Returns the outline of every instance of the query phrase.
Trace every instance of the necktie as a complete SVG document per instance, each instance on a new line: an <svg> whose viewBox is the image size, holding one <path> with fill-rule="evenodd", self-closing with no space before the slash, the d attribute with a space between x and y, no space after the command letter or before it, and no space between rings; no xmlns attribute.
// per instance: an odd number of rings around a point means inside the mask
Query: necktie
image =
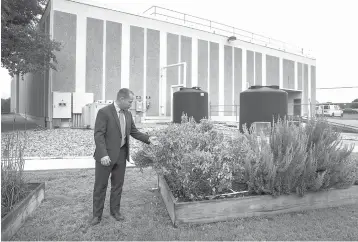
<svg viewBox="0 0 358 242"><path fill-rule="evenodd" d="M121 148L125 143L125 124L124 113L121 109L119 112L120 125L122 137L121 144Z"/></svg>

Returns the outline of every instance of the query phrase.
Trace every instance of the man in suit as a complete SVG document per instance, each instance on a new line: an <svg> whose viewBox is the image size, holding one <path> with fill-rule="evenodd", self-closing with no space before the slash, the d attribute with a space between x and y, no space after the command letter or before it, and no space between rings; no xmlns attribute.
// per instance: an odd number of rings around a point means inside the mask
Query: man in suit
<svg viewBox="0 0 358 242"><path fill-rule="evenodd" d="M96 225L101 221L104 205L109 176L111 173L110 214L118 221L125 219L120 212L120 206L121 196L125 173L126 165L126 160L129 160L129 134L136 139L148 144L156 142L156 137L150 137L136 129L131 112L127 110L130 108L134 98L133 92L126 88L121 88L117 94L117 99L114 103L99 110L96 119L94 133L95 144L96 146L94 157L96 161L95 166L95 180L93 196L93 217L91 221L91 225Z"/></svg>

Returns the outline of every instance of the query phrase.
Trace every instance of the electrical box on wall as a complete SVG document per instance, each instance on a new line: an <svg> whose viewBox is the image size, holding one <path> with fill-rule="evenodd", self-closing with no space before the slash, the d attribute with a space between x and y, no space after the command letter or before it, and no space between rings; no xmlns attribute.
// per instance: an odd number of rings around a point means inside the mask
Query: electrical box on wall
<svg viewBox="0 0 358 242"><path fill-rule="evenodd" d="M53 92L53 117L54 119L58 118L65 119L70 119L71 117L71 93L69 92Z"/></svg>
<svg viewBox="0 0 358 242"><path fill-rule="evenodd" d="M75 92L73 93L72 94L72 100L73 104L72 109L72 113L77 114L81 114L82 112L82 108L88 104L91 103L93 103L94 95L93 93L85 93L79 92Z"/></svg>
<svg viewBox="0 0 358 242"><path fill-rule="evenodd" d="M82 113L81 118L83 128L84 127L90 127L91 118L90 115L90 105L91 105L93 104L89 104L85 105L82 109Z"/></svg>
<svg viewBox="0 0 358 242"><path fill-rule="evenodd" d="M135 108L137 112L143 112L143 101L139 100L136 100L135 103Z"/></svg>
<svg viewBox="0 0 358 242"><path fill-rule="evenodd" d="M113 100L98 100L94 101L94 103L101 104L107 104L108 105L113 103Z"/></svg>
<svg viewBox="0 0 358 242"><path fill-rule="evenodd" d="M107 106L109 104L103 103L92 103L88 105L88 111L89 113L87 117L88 118L87 120L88 124L87 125L92 129L94 129L96 117L99 110L100 109Z"/></svg>

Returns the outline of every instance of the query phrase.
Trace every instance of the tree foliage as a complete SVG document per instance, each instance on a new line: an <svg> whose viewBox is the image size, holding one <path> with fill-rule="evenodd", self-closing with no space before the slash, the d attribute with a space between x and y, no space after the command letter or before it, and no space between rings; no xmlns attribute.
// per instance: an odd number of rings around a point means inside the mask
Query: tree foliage
<svg viewBox="0 0 358 242"><path fill-rule="evenodd" d="M352 108L356 109L357 107L358 109L358 98L354 100L353 101L351 107Z"/></svg>
<svg viewBox="0 0 358 242"><path fill-rule="evenodd" d="M56 70L56 64L57 62L55 52L60 50L60 43L50 39L49 35L39 28L39 18L43 13L47 0L1 0L1 22L2 26L1 31L1 63L9 72L11 76L18 74L23 75L30 72L43 72L50 68Z"/></svg>

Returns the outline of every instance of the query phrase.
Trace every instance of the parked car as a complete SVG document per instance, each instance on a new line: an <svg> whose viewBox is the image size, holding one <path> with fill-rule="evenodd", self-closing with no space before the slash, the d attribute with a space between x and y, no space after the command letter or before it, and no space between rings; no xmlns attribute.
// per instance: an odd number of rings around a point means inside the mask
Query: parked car
<svg viewBox="0 0 358 242"><path fill-rule="evenodd" d="M343 115L343 111L338 105L328 104L330 105L326 104L328 105L320 105L316 106L316 114L317 116L321 115L326 116L338 117L342 117Z"/></svg>

